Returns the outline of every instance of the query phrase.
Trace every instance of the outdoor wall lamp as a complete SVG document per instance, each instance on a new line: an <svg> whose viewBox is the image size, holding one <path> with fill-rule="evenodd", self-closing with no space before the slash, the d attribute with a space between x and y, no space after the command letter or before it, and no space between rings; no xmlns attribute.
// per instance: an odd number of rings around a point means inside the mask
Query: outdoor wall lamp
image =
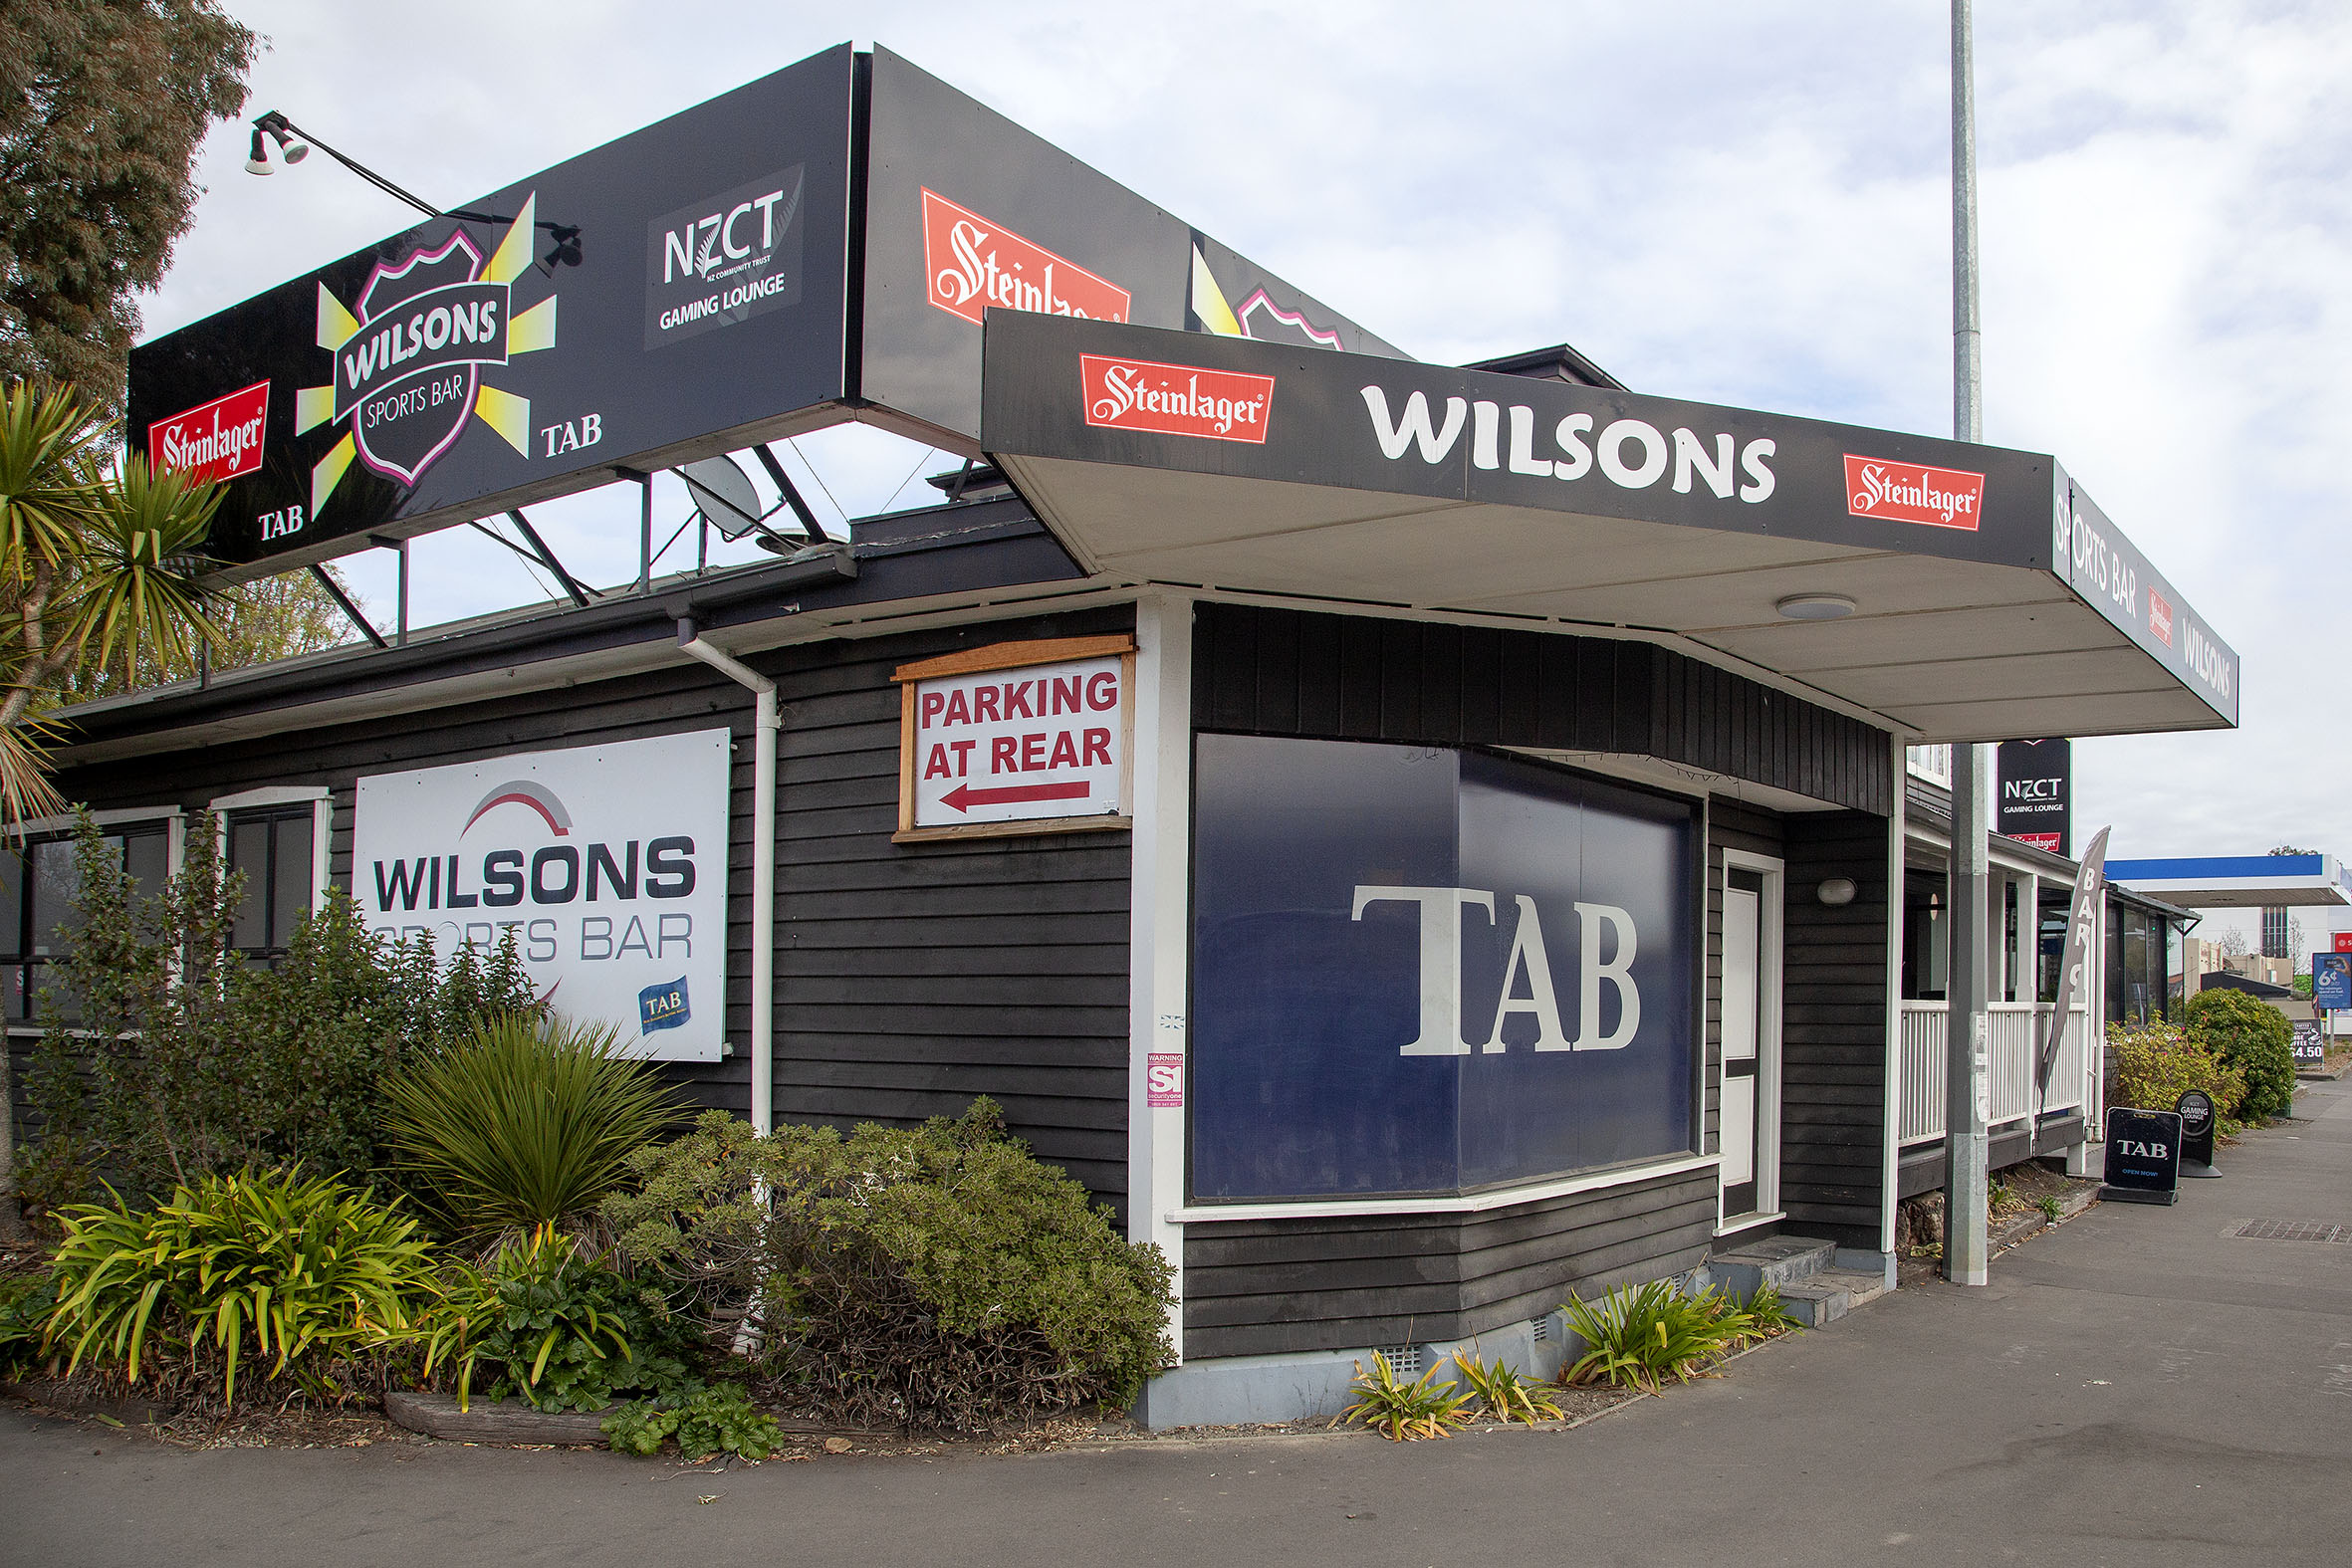
<svg viewBox="0 0 2352 1568"><path fill-rule="evenodd" d="M1816 897L1819 903L1828 907L1841 907L1852 903L1857 895L1857 884L1852 878L1834 877L1823 880L1816 889Z"/></svg>
<svg viewBox="0 0 2352 1568"><path fill-rule="evenodd" d="M316 137L300 131L280 111L270 111L254 118L245 170L252 174L266 176L273 172L267 157L268 140L276 140L283 161L291 165L305 160L313 144L364 180L429 217L450 218L479 223L510 223L513 217L464 209L442 210ZM580 226L563 224L538 219L536 228L549 234L555 243L539 265L551 273L556 266L581 266L584 257Z"/></svg>
<svg viewBox="0 0 2352 1568"><path fill-rule="evenodd" d="M248 173L265 176L273 172L267 158L267 139L275 139L281 158L288 164L300 163L309 155L310 147L299 136L282 113L274 111L255 117L245 169Z"/></svg>

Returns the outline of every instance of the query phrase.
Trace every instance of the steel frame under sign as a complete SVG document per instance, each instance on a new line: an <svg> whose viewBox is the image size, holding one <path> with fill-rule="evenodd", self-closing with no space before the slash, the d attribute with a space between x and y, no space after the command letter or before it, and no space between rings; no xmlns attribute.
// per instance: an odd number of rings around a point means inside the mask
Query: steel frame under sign
<svg viewBox="0 0 2352 1568"><path fill-rule="evenodd" d="M1131 634L1119 634L1001 643L904 665L892 673L902 692L898 842L1127 828L1132 825L1133 692L1136 642Z"/></svg>

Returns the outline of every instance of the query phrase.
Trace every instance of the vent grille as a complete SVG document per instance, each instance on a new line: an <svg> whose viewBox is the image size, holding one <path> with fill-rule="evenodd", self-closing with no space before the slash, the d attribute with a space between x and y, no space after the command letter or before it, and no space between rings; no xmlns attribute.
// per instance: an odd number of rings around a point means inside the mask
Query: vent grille
<svg viewBox="0 0 2352 1568"><path fill-rule="evenodd" d="M2352 1227L2314 1222L2257 1219L2243 1222L2231 1229L2226 1234L2242 1238L2275 1239L2352 1244Z"/></svg>
<svg viewBox="0 0 2352 1568"><path fill-rule="evenodd" d="M1537 1343L1549 1342L1550 1335L1550 1317L1546 1315L1532 1320L1531 1331L1532 1340Z"/></svg>
<svg viewBox="0 0 2352 1568"><path fill-rule="evenodd" d="M1423 1372L1421 1347L1416 1345L1377 1348L1374 1353L1386 1364L1391 1375L1400 1380L1411 1381L1419 1379Z"/></svg>

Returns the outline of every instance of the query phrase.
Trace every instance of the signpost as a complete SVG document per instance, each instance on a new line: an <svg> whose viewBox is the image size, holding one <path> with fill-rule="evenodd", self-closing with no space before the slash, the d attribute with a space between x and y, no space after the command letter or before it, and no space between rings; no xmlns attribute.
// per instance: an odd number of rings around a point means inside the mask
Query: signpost
<svg viewBox="0 0 2352 1568"><path fill-rule="evenodd" d="M902 690L901 789L898 840L1125 827L1129 822L1133 637L1118 635L999 644L904 666L893 673Z"/></svg>
<svg viewBox="0 0 2352 1568"><path fill-rule="evenodd" d="M2180 1112L2111 1107L2106 1116L2104 1182L2099 1195L2104 1200L2169 1206L2176 1203L2184 1119Z"/></svg>
<svg viewBox="0 0 2352 1568"><path fill-rule="evenodd" d="M2218 1118L2213 1100L2205 1091L2192 1089L2181 1094L2176 1106L2182 1125L2182 1175L2210 1179L2218 1175L2212 1168L2214 1137Z"/></svg>

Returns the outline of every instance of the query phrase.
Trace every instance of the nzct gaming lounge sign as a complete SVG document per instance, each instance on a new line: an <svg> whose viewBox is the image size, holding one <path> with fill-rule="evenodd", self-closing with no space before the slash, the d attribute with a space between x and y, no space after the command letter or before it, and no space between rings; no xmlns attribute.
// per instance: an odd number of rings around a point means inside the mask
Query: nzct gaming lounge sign
<svg viewBox="0 0 2352 1568"><path fill-rule="evenodd" d="M1695 1146L1696 817L1688 804L1518 761L1452 750L1204 734L1197 741L1191 1070L1191 1183L1195 1202L1446 1194L1690 1153Z"/></svg>

